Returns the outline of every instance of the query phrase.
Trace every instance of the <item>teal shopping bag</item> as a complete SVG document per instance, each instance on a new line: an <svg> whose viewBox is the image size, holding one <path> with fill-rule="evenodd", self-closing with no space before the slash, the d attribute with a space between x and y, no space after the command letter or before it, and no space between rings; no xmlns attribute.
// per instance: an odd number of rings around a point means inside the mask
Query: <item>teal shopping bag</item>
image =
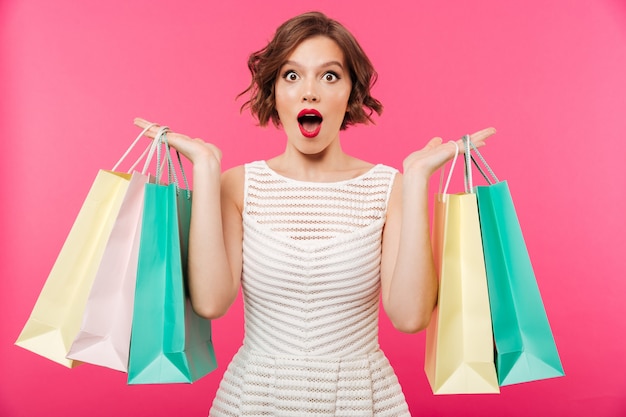
<svg viewBox="0 0 626 417"><path fill-rule="evenodd" d="M564 376L564 372L528 252L507 182L498 180L475 147L472 150L477 154L490 174L492 179L480 170L491 185L476 187L483 244L496 353L496 367L500 386ZM467 140L466 148L467 162L470 154ZM480 169L479 165L474 158L473 163Z"/></svg>
<svg viewBox="0 0 626 417"><path fill-rule="evenodd" d="M191 205L191 191L178 186L164 132L154 139L163 141L167 159L170 178L174 177L174 182L167 185L149 183L145 185L144 207L138 259L128 374L128 384L192 383L212 371L217 367L211 336L211 322L195 314L191 306L185 280ZM161 176L157 169L157 179Z"/></svg>

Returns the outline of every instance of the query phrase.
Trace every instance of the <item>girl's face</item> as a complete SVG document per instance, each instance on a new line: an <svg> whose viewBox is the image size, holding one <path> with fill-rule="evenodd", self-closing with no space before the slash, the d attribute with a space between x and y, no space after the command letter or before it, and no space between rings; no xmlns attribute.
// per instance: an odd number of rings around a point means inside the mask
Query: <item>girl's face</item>
<svg viewBox="0 0 626 417"><path fill-rule="evenodd" d="M323 151L339 137L340 128L347 110L352 84L342 51L333 39L322 36L316 36L305 40L299 44L287 58L280 71L275 84L275 102L280 121L288 137L288 142L304 154L317 154Z"/></svg>

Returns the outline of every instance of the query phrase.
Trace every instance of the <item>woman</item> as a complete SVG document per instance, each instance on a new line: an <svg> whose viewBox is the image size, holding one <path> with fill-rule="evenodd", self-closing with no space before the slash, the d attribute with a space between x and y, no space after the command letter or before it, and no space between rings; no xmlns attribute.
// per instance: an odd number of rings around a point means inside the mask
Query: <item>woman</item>
<svg viewBox="0 0 626 417"><path fill-rule="evenodd" d="M264 127L270 120L285 131L287 139L284 153L266 161L258 161L221 172L219 150L211 144L176 133L167 133L168 142L193 162L194 188L189 248L189 284L192 303L197 313L212 320L223 315L243 288L246 329L245 341L226 371L209 415L214 416L278 415L293 416L404 416L410 413L395 374L378 345L378 299L397 330L413 333L426 328L437 300L437 279L432 257L429 233L427 184L432 173L454 156L455 146L436 138L404 160L402 176L393 168L360 160L342 151L339 133L350 125L369 122L372 112L380 113L383 107L369 92L377 74L356 40L342 25L318 12L300 14L281 25L269 45L250 56L251 84L245 92L252 94L246 105ZM496 131L490 128L471 135L477 147Z"/></svg>

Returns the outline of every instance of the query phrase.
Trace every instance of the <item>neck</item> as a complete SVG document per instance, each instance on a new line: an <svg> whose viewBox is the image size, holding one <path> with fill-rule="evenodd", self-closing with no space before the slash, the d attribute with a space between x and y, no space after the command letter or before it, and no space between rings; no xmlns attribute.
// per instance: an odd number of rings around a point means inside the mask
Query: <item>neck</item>
<svg viewBox="0 0 626 417"><path fill-rule="evenodd" d="M321 152L314 154L306 154L301 152L295 148L287 146L284 153L268 161L271 168L285 176L299 180L316 182L333 181L340 172L345 170L350 166L350 162L353 158L343 152L338 142L334 146L328 147Z"/></svg>

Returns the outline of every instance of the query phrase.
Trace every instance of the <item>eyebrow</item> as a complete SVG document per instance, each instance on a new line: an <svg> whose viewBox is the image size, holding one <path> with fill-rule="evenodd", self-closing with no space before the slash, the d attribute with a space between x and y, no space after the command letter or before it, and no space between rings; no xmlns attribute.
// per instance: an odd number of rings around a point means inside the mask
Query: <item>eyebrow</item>
<svg viewBox="0 0 626 417"><path fill-rule="evenodd" d="M319 68L325 68L333 66L338 66L343 70L344 68L342 63L338 61L330 61L326 62L319 66ZM290 60L287 60L282 66L290 65L298 67L302 67L301 66L298 62Z"/></svg>

